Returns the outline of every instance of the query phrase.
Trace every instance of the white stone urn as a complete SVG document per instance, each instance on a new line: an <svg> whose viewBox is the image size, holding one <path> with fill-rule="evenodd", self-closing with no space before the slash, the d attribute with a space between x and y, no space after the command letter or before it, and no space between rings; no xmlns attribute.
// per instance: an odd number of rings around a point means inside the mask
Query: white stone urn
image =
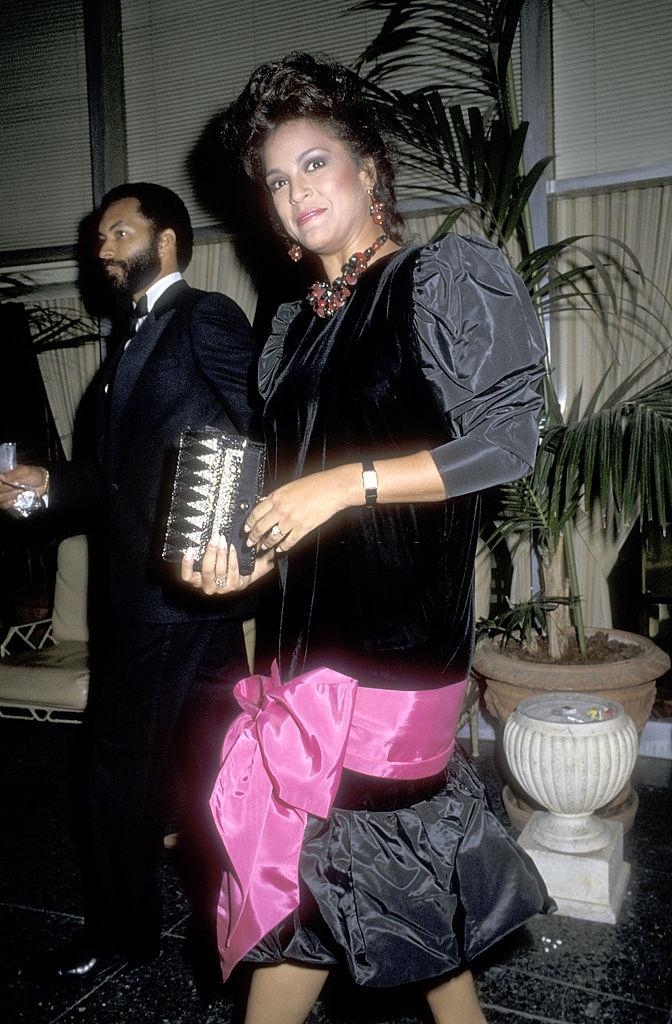
<svg viewBox="0 0 672 1024"><path fill-rule="evenodd" d="M593 814L595 810L609 803L628 781L637 759L638 737L635 725L619 703L593 695L574 692L562 692L523 699L508 719L504 731L503 744L509 767L520 786L547 811L534 815L529 824L531 838L545 849L570 853L585 853L602 849L610 843L612 835L607 823Z"/></svg>

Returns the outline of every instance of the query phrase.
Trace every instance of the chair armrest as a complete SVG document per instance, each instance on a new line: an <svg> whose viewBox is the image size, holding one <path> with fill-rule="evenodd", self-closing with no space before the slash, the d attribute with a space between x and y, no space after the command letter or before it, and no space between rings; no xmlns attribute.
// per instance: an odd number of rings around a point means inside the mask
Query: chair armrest
<svg viewBox="0 0 672 1024"><path fill-rule="evenodd" d="M53 637L51 618L28 623L24 623L10 627L0 646L0 658L11 657L11 655L29 650L37 651L56 643Z"/></svg>

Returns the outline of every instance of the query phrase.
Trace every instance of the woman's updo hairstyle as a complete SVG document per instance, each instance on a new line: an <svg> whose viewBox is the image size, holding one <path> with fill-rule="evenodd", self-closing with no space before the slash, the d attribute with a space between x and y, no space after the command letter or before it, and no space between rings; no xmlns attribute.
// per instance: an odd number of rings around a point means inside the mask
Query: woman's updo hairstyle
<svg viewBox="0 0 672 1024"><path fill-rule="evenodd" d="M380 114L365 97L362 80L353 72L341 65L303 53L292 53L279 61L259 65L253 72L242 93L225 112L222 119L222 141L228 152L236 151L248 176L259 184L265 184L260 152L265 141L278 127L289 121L304 118L314 121L345 145L359 164L368 156L373 162L377 175L375 197L385 203L384 230L394 241L401 241L403 223L397 207L391 157L380 130Z"/></svg>

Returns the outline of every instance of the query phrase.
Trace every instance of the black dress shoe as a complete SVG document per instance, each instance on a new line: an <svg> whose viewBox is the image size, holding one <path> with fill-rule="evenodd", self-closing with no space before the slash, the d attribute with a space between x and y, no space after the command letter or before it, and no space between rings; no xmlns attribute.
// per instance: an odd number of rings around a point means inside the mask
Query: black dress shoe
<svg viewBox="0 0 672 1024"><path fill-rule="evenodd" d="M35 982L42 983L64 980L87 981L102 978L130 965L151 960L155 954L132 956L120 953L98 951L82 942L76 941L56 948L32 959L21 970L21 975Z"/></svg>

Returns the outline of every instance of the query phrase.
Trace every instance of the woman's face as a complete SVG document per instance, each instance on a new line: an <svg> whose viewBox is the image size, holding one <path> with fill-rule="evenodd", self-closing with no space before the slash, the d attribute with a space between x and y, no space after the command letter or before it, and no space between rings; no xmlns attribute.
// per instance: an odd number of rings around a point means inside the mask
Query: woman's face
<svg viewBox="0 0 672 1024"><path fill-rule="evenodd" d="M276 210L288 235L306 249L326 258L326 265L336 261L339 267L352 253L369 245L380 231L370 218L369 208L371 200L368 191L375 181L372 161L365 161L363 167L358 164L346 146L313 121L302 119L284 123L265 142L261 155L267 185L271 193Z"/></svg>

